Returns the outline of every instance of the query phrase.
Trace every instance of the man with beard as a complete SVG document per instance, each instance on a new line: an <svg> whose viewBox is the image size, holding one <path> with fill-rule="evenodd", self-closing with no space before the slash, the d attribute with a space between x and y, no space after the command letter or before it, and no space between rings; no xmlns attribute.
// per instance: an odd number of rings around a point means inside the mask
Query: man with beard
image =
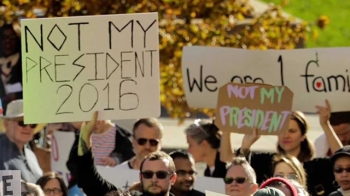
<svg viewBox="0 0 350 196"><path fill-rule="evenodd" d="M78 186L83 189L84 193L88 196L104 196L109 193L120 190L112 184L103 179L99 174L94 164L94 159L91 150L91 136L98 119L98 112L95 112L92 120L88 123L81 126L80 137L78 147L78 158L77 162ZM140 164L140 180L142 187L142 195L147 196L169 196L171 187L176 181L175 165L171 157L165 153L160 151L150 153ZM124 176L117 176L122 178Z"/></svg>
<svg viewBox="0 0 350 196"><path fill-rule="evenodd" d="M122 163L116 166L121 169L132 169L139 170L141 163L146 156L153 152L159 151L161 148L161 143L163 127L161 123L157 119L153 118L145 118L139 120L134 124L133 128L133 132L132 145L134 150L135 156L129 160Z"/></svg>
<svg viewBox="0 0 350 196"><path fill-rule="evenodd" d="M196 190L195 190L193 186L196 179L196 174L197 174L195 166L195 162L193 156L189 153L185 151L179 150L175 151L174 151L169 154L172 158L175 164L176 171L177 177L175 184L172 186L171 191L175 196L204 196L205 194Z"/></svg>

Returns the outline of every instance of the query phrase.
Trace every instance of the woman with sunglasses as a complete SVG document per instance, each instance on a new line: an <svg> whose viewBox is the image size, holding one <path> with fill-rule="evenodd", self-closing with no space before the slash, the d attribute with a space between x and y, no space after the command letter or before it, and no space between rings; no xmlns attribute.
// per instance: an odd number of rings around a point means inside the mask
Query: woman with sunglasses
<svg viewBox="0 0 350 196"><path fill-rule="evenodd" d="M217 177L224 178L226 173L226 162L222 162L220 159L220 153L219 151L221 139L221 131L216 127L214 123L209 122L205 122L198 119L192 125L188 127L185 131L187 138L187 142L189 146L187 151L192 154L196 162L204 162L208 165L204 173L204 176L211 177Z"/></svg>
<svg viewBox="0 0 350 196"><path fill-rule="evenodd" d="M249 164L245 158L239 157L235 157L228 167L228 169L224 179L226 194L226 195L233 196L251 196L256 192L258 188L258 184L256 182L256 176L255 172L251 166Z"/></svg>
<svg viewBox="0 0 350 196"><path fill-rule="evenodd" d="M306 135L308 130L308 125L303 113L299 112L292 112L291 119L289 123L289 129L285 132L279 135L278 134L277 154L287 154L295 157L302 163L308 177L307 180L307 184L308 190L311 195L328 195L335 189L332 183L334 177L332 171L332 166L329 158L314 158L315 154L314 146L308 139ZM230 157L237 156L245 156L247 158L257 174L258 183L261 183L268 178L272 176L272 163L276 153L265 153L257 152L251 153L250 148L260 137L257 133L257 129L254 129L253 134L244 136L241 147L236 154L233 153L231 147L230 142L225 141L225 145L222 145L221 152L227 152L222 154L227 156L222 159L229 161ZM328 143L330 144L332 152L336 151L342 147L341 143L330 125L329 121L331 110L329 102L326 99L326 107L317 106L321 126L328 139Z"/></svg>
<svg viewBox="0 0 350 196"><path fill-rule="evenodd" d="M333 166L333 172L335 177L335 181L340 187L338 190L330 194L330 196L350 196L350 146L345 146L339 150L331 157L331 161Z"/></svg>

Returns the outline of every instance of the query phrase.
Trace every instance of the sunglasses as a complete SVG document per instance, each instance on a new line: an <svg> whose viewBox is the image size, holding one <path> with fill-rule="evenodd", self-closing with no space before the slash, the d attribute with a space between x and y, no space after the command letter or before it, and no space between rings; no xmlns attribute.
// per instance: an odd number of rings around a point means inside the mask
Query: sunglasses
<svg viewBox="0 0 350 196"><path fill-rule="evenodd" d="M197 172L195 171L189 171L181 170L177 170L176 173L178 176L186 176L187 174L191 176L197 175Z"/></svg>
<svg viewBox="0 0 350 196"><path fill-rule="evenodd" d="M148 141L150 145L154 147L154 146L158 146L159 142L158 140L153 139L139 138L140 139L136 139L139 146L140 145L142 146L145 145Z"/></svg>
<svg viewBox="0 0 350 196"><path fill-rule="evenodd" d="M28 126L30 126L30 128L36 128L37 126L37 124L24 124L24 121L17 121L17 122L19 126L24 128Z"/></svg>
<svg viewBox="0 0 350 196"><path fill-rule="evenodd" d="M246 182L247 178L243 177L231 178L233 177L227 177L229 178L224 178L224 183L226 184L230 184L234 182L234 181L238 184L242 184Z"/></svg>
<svg viewBox="0 0 350 196"><path fill-rule="evenodd" d="M285 175L281 174L278 174L273 177L278 177L287 179L294 180L299 182L299 178L297 174L289 174Z"/></svg>
<svg viewBox="0 0 350 196"><path fill-rule="evenodd" d="M151 171L145 171L141 173L143 178L148 179L154 178L153 177L154 173L158 179L165 179L169 174L170 176L170 173L166 171L159 171L155 172Z"/></svg>
<svg viewBox="0 0 350 196"><path fill-rule="evenodd" d="M346 173L350 173L350 168L334 168L334 171L333 169L334 173L343 173L341 172L346 171Z"/></svg>
<svg viewBox="0 0 350 196"><path fill-rule="evenodd" d="M59 194L63 192L61 191L63 190L56 188L52 189L45 189L42 191L46 194L50 194L51 192L55 194Z"/></svg>

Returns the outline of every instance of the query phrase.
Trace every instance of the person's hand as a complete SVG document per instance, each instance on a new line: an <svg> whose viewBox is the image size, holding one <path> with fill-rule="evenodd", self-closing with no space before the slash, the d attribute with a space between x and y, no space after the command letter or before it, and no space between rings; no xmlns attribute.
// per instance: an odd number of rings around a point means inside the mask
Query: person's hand
<svg viewBox="0 0 350 196"><path fill-rule="evenodd" d="M95 128L98 117L98 113L97 111L93 113L92 120L87 123L85 121L82 125L80 131L80 136L78 148L78 155L81 156L82 156L88 152L88 151L91 147L91 136L94 129Z"/></svg>
<svg viewBox="0 0 350 196"><path fill-rule="evenodd" d="M325 102L326 104L325 108L324 106L316 106L317 110L318 109L317 113L319 114L319 119L321 126L328 126L329 121L331 114L331 107L329 102L326 98Z"/></svg>
<svg viewBox="0 0 350 196"><path fill-rule="evenodd" d="M110 157L105 157L101 159L104 165L104 166L108 166L113 167L117 165L117 164L116 160Z"/></svg>
<svg viewBox="0 0 350 196"><path fill-rule="evenodd" d="M242 142L241 149L243 150L247 150L249 151L251 146L260 138L260 134L259 136L258 131L256 127L254 127L253 130L252 134L245 134L243 139Z"/></svg>

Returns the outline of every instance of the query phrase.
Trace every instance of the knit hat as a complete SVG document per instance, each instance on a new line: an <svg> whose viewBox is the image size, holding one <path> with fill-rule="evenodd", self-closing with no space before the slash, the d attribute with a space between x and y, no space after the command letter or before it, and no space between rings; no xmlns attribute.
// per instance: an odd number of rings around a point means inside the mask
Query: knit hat
<svg viewBox="0 0 350 196"><path fill-rule="evenodd" d="M285 194L281 191L276 188L269 187L265 187L265 188L260 189L256 191L253 195L254 196L285 196Z"/></svg>
<svg viewBox="0 0 350 196"><path fill-rule="evenodd" d="M341 148L334 153L330 159L332 164L333 166L335 162L339 157L343 156L347 156L350 157L350 145L348 145L344 146L343 148Z"/></svg>
<svg viewBox="0 0 350 196"><path fill-rule="evenodd" d="M288 179L277 177L272 177L274 178L270 178L261 184L260 188L264 188L268 186L273 186L273 184L277 183L281 183L287 187L290 191L292 196L298 196L298 192L296 188L294 186Z"/></svg>

